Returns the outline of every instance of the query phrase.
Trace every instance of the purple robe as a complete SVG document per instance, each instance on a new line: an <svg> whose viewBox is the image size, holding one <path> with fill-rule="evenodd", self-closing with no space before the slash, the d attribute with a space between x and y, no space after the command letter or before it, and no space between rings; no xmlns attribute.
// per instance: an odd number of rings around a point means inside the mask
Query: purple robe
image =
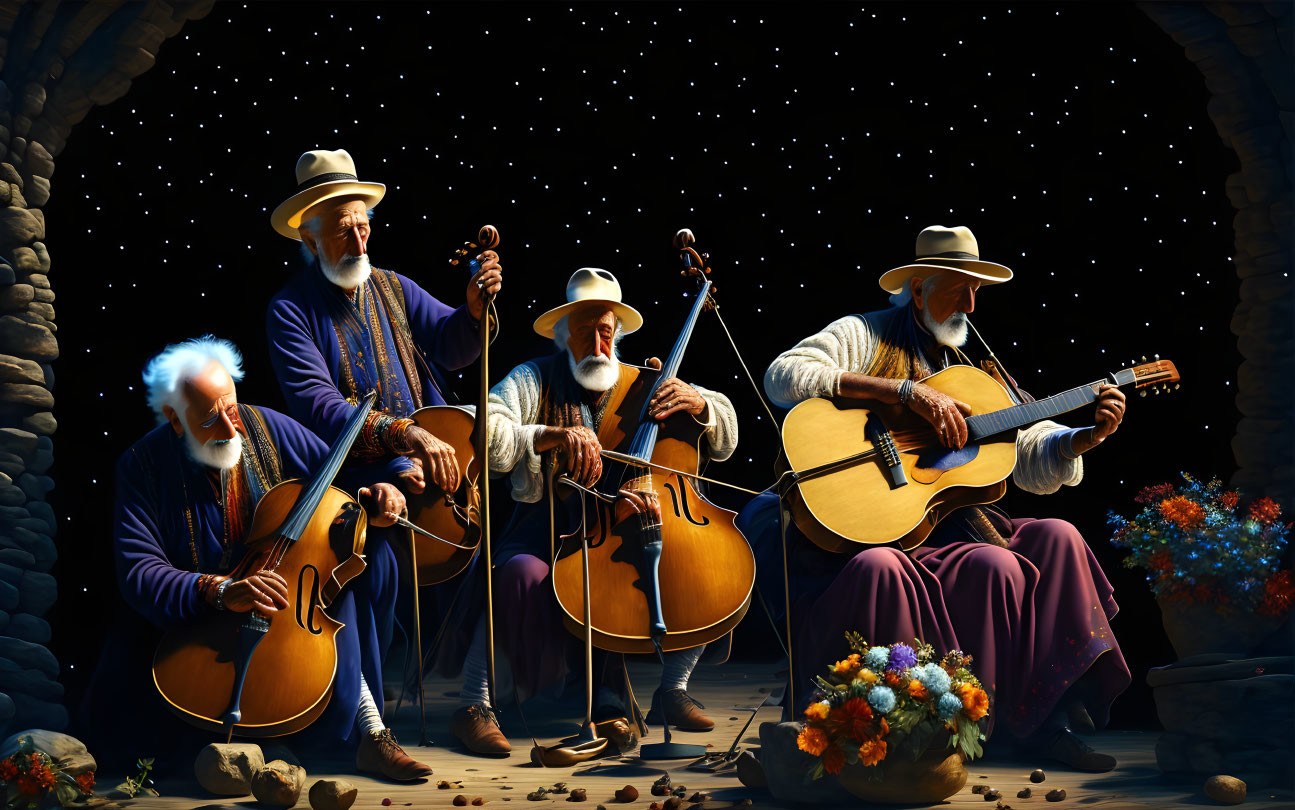
<svg viewBox="0 0 1295 810"><path fill-rule="evenodd" d="M114 741L140 731L138 744L166 746L166 737L139 713L146 707L158 708L161 702L147 672L159 636L139 620L164 629L182 625L211 610L199 596L195 585L201 573L228 573L220 569L224 528L223 507L205 468L188 458L183 440L168 424L151 430L122 455L116 468L116 513L113 536L117 579L123 598L131 608L114 627L83 705L83 721L93 735ZM327 611L344 626L336 636L338 664L330 706L303 734L318 741L352 741L362 671L379 708L384 704L381 688L383 637L390 638L395 592L395 560L388 546L366 548L367 570L349 582ZM328 453L327 445L295 421L270 409L259 408L279 456L283 479L309 478ZM165 749L134 750L134 755L148 756ZM192 536L186 515L186 503L193 518ZM231 558L234 566L241 555L236 548ZM245 437L244 452L253 452Z"/></svg>

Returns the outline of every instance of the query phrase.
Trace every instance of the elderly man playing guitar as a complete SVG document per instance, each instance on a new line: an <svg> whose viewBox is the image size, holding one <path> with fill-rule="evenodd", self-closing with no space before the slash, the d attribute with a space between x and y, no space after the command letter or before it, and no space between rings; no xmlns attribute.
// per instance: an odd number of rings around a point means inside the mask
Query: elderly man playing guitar
<svg viewBox="0 0 1295 810"><path fill-rule="evenodd" d="M835 556L805 542L792 543L791 576L803 602L793 613L816 618L799 624L796 669L810 672L833 656L845 630L856 630L876 644L918 638L945 650L958 646L974 657L976 670L995 697L992 719L1021 744L1080 770L1108 771L1116 760L1085 745L1071 730L1090 731L1106 721L1110 702L1130 684L1130 674L1107 622L1117 611L1110 585L1074 525L1061 520L1012 519L990 506L967 506L923 521L926 540L892 546L849 544L852 557ZM971 406L918 380L969 361L962 351L978 289L1012 278L1009 268L979 260L977 244L969 229L934 226L923 230L917 241L917 261L885 273L878 282L892 297L891 308L839 319L776 358L763 381L770 398L786 408L814 397L863 400L877 413L914 415L929 424L942 447L957 451L968 443ZM1081 481L1082 457L1116 431L1124 415L1125 397L1114 385L1097 390L1094 425L1072 430L1049 421L1038 421L1016 434L1013 482L1027 492L1046 494ZM777 527L757 501L743 515L770 539ZM986 370L1010 393L1011 403L1029 400L1001 368L986 362ZM873 514L888 508L883 501L857 505ZM982 446L968 445L968 452L987 454ZM788 534L806 539L793 525Z"/></svg>

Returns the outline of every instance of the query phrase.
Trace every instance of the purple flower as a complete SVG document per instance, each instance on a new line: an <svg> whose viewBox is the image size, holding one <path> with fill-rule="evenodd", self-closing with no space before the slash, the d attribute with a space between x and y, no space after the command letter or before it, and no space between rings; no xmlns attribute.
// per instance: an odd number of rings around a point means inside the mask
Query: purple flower
<svg viewBox="0 0 1295 810"><path fill-rule="evenodd" d="M917 663L917 657L915 652L909 645L902 643L891 644L890 660L886 670L893 671L901 671L913 666Z"/></svg>

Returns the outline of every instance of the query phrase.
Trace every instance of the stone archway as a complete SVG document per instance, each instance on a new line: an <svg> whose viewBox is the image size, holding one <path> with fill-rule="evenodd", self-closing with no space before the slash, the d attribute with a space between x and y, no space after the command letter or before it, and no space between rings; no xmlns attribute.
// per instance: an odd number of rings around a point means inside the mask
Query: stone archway
<svg viewBox="0 0 1295 810"><path fill-rule="evenodd" d="M1206 109L1225 145L1236 152L1241 170L1226 179L1226 191L1237 212L1234 221L1236 270L1241 280L1240 300L1231 323L1243 361L1238 372L1236 403L1242 415L1231 445L1239 468L1233 479L1234 486L1276 498L1289 512L1295 505L1295 303L1292 290L1292 132L1295 128L1295 78L1291 70L1291 3L1141 3L1142 10L1184 48L1186 57L1198 67L1212 96Z"/></svg>
<svg viewBox="0 0 1295 810"><path fill-rule="evenodd" d="M58 661L46 647L52 632L43 617L57 597L57 584L49 572L57 557L55 513L45 499L55 483L47 474L54 461L52 435L55 431L53 362L59 354L43 209L50 196L54 162L74 128L94 106L114 102L129 90L132 80L153 66L159 47L188 21L208 14L215 0L162 0L73 3L0 1L0 660L0 729L35 727L62 729L67 723Z"/></svg>

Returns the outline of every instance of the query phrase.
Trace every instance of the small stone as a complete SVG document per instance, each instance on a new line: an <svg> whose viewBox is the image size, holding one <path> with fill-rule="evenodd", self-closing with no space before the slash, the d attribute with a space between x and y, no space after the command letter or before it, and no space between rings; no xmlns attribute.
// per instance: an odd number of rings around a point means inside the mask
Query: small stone
<svg viewBox="0 0 1295 810"><path fill-rule="evenodd" d="M654 782L650 792L654 795L663 796L669 795L671 789L671 778L669 774L664 774Z"/></svg>
<svg viewBox="0 0 1295 810"><path fill-rule="evenodd" d="M549 793L558 794L566 794L568 791L566 783L562 782L558 782L553 785Z"/></svg>
<svg viewBox="0 0 1295 810"><path fill-rule="evenodd" d="M1048 792L1045 796L1046 801L1051 802L1058 802L1063 801L1066 797L1066 791L1063 789L1055 789Z"/></svg>
<svg viewBox="0 0 1295 810"><path fill-rule="evenodd" d="M1203 786L1203 791L1207 797L1222 804L1239 804L1245 800L1247 792L1247 786L1245 782L1237 778L1225 775L1215 775L1206 780Z"/></svg>
<svg viewBox="0 0 1295 810"><path fill-rule="evenodd" d="M471 801L471 806L483 806L485 802L484 797L474 797Z"/></svg>
<svg viewBox="0 0 1295 810"><path fill-rule="evenodd" d="M974 785L971 789L971 793L978 795L983 794L990 788L986 785Z"/></svg>
<svg viewBox="0 0 1295 810"><path fill-rule="evenodd" d="M999 801L996 806L996 810L1012 810L1011 805L1003 803L1002 801Z"/></svg>
<svg viewBox="0 0 1295 810"><path fill-rule="evenodd" d="M571 791L567 801L572 802L583 802L587 800L587 790L583 788L578 788Z"/></svg>
<svg viewBox="0 0 1295 810"><path fill-rule="evenodd" d="M996 801L1001 799L1001 793L996 789L991 788L983 793L983 801Z"/></svg>
<svg viewBox="0 0 1295 810"><path fill-rule="evenodd" d="M683 797L687 795L687 788L683 785L679 785L674 787L672 794L682 799Z"/></svg>
<svg viewBox="0 0 1295 810"><path fill-rule="evenodd" d="M704 794L700 792L696 792L687 800L691 803L702 803L708 800L709 798L708 794Z"/></svg>
<svg viewBox="0 0 1295 810"><path fill-rule="evenodd" d="M437 784L438 789L451 789L451 784L444 780L440 780Z"/></svg>
<svg viewBox="0 0 1295 810"><path fill-rule="evenodd" d="M632 785L627 784L622 789L615 791L615 797L619 802L626 803L636 801L639 797L639 791Z"/></svg>
<svg viewBox="0 0 1295 810"><path fill-rule="evenodd" d="M648 810L662 810L661 805L657 802L653 801L648 805Z"/></svg>
<svg viewBox="0 0 1295 810"><path fill-rule="evenodd" d="M1043 783L1046 779L1046 773L1041 769L1036 769L1030 773L1029 777L1031 782L1036 783Z"/></svg>
<svg viewBox="0 0 1295 810"><path fill-rule="evenodd" d="M1026 787L1019 791L1018 790L1017 798L1030 798L1032 795L1032 791L1030 787Z"/></svg>
<svg viewBox="0 0 1295 810"><path fill-rule="evenodd" d="M682 797L672 796L663 802L663 810L679 810L683 803Z"/></svg>
<svg viewBox="0 0 1295 810"><path fill-rule="evenodd" d="M453 797L452 804L455 806L467 806L469 802L468 798L464 795L460 794Z"/></svg>
<svg viewBox="0 0 1295 810"><path fill-rule="evenodd" d="M392 802L391 798L384 798L381 803L382 806L387 807L391 806Z"/></svg>
<svg viewBox="0 0 1295 810"><path fill-rule="evenodd" d="M358 788L347 780L341 779L321 779L311 786L308 794L309 804L313 810L348 810L354 803L358 794Z"/></svg>
<svg viewBox="0 0 1295 810"><path fill-rule="evenodd" d="M545 787L540 787L527 795L528 800L533 801L540 801L545 799L549 791Z"/></svg>
<svg viewBox="0 0 1295 810"><path fill-rule="evenodd" d="M269 807L291 807L297 803L306 779L306 773L304 769L281 760L273 760L260 769L252 776L251 789L258 802Z"/></svg>

